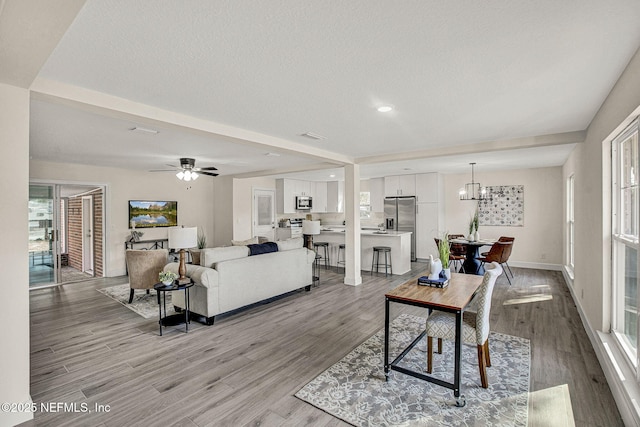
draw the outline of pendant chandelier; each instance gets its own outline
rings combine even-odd
[[[459,190],[459,200],[484,200],[490,198],[486,187],[482,187],[481,184],[474,181],[474,168],[475,162],[470,163],[472,170],[472,178],[471,183],[465,184],[465,187]]]

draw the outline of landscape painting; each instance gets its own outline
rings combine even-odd
[[[129,200],[129,228],[168,227],[178,225],[177,218],[177,201],[149,201]]]

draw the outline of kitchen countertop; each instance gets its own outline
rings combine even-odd
[[[382,236],[392,236],[394,237],[404,235],[410,235],[412,232],[396,231],[391,230],[384,233],[380,233],[375,229],[364,229],[360,231],[361,236],[365,235]],[[336,229],[331,228],[321,228],[321,234],[344,234],[346,230],[335,228]]]

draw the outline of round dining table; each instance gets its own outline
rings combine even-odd
[[[491,246],[497,241],[494,239],[481,239],[476,241],[472,241],[465,239],[456,238],[450,240],[450,243],[463,244],[466,248],[466,256],[463,264],[464,272],[467,274],[473,274],[484,275],[484,269],[481,264],[477,259],[479,255],[479,248],[483,246]]]

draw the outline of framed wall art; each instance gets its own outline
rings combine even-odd
[[[504,186],[491,186],[487,188],[491,197],[488,199],[479,201],[478,210],[479,226],[524,226],[524,185],[506,185]]]

